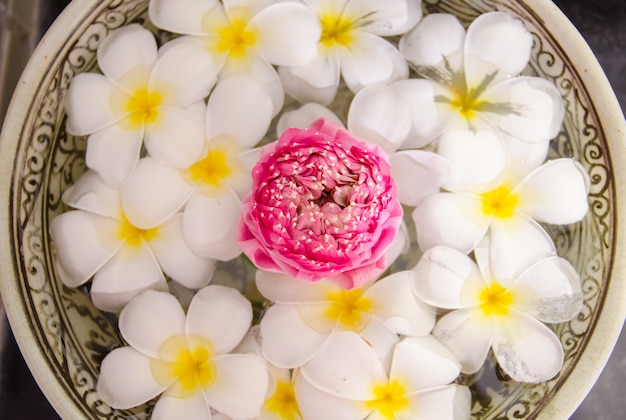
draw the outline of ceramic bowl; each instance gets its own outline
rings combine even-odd
[[[6,118],[0,145],[0,202],[5,203],[0,214],[0,250],[1,290],[8,317],[19,346],[36,380],[61,417],[103,419],[146,418],[152,408],[150,404],[130,410],[113,410],[98,398],[95,388],[100,362],[109,351],[122,343],[114,317],[99,311],[91,303],[86,289],[73,289],[63,286],[55,272],[48,228],[51,218],[66,210],[60,196],[85,170],[84,153],[86,142],[84,137],[73,137],[65,131],[66,117],[63,104],[70,81],[76,74],[95,70],[97,46],[111,30],[132,22],[147,24],[147,0],[75,0],[50,29],[33,55],[20,81]],[[531,61],[525,73],[544,77],[554,82],[563,95],[567,112],[562,129],[552,144],[550,156],[572,157],[581,162],[591,175],[590,212],[582,222],[564,228],[548,226],[562,256],[572,262],[582,276],[584,307],[575,320],[553,327],[565,348],[565,362],[561,373],[550,381],[536,385],[518,384],[501,375],[492,361],[476,375],[465,378],[473,392],[473,419],[567,418],[584,398],[600,373],[618,337],[626,311],[626,241],[626,182],[626,158],[624,117],[600,67],[584,40],[562,13],[549,0],[423,0],[424,12],[452,12],[466,25],[482,12],[504,10],[524,20],[534,39]],[[221,279],[239,279],[238,287],[245,290],[246,267],[233,265],[221,267]],[[159,38],[165,35],[152,28]]]

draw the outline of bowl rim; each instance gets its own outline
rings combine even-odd
[[[618,223],[617,214],[626,217],[626,206],[620,202],[626,199],[626,183],[613,182],[616,208],[614,224],[613,258],[609,278],[620,280],[610,282],[595,325],[594,334],[590,336],[579,357],[579,362],[563,384],[542,409],[537,418],[546,419],[571,415],[589,392],[601,373],[617,341],[626,317],[626,259],[626,223]],[[614,165],[618,161],[626,161],[626,122],[616,97],[600,64],[581,34],[556,5],[549,0],[517,0],[526,6],[560,43],[567,39],[569,57],[574,67],[585,74],[584,83],[592,103],[599,115],[602,110],[602,130],[610,149],[608,159],[614,180],[626,179],[626,165]],[[0,136],[0,162],[8,164],[0,166],[0,202],[10,203],[13,174],[13,157],[28,109],[29,98],[34,97],[40,83],[55,60],[55,54],[59,48],[58,40],[66,39],[84,25],[83,16],[102,5],[100,0],[72,0],[44,35],[34,51],[21,76],[8,108]],[[67,398],[54,372],[48,368],[43,350],[33,345],[35,334],[20,298],[20,290],[16,282],[15,251],[10,239],[0,242],[0,291],[8,320],[19,348],[36,382],[61,418],[77,418],[83,414],[71,398]],[[8,208],[0,214],[0,238],[11,238],[11,214]],[[548,15],[551,19],[540,19]]]

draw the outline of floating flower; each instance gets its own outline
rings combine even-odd
[[[369,95],[369,100],[376,102],[385,99],[398,114],[400,127],[408,126],[403,147],[421,147],[436,140],[437,152],[451,161],[458,181],[478,183],[487,182],[499,174],[511,158],[530,167],[538,166],[545,159],[549,141],[560,129],[564,113],[562,98],[556,86],[550,81],[542,78],[525,76],[515,77],[523,71],[529,61],[532,38],[521,21],[503,12],[484,13],[474,20],[466,31],[455,16],[447,14],[430,14],[401,39],[399,47],[409,62],[424,79],[411,79]],[[375,131],[377,127],[374,119],[371,129]]]
[[[63,199],[66,204],[77,209],[57,216],[50,222],[50,232],[56,251],[56,268],[61,280],[69,287],[78,287],[93,277],[89,294],[95,306],[103,310],[117,312],[136,295],[147,289],[168,290],[165,275],[187,287],[195,289],[205,286],[210,280],[214,269],[214,261],[198,257],[192,253],[184,240],[182,214],[174,214],[159,224],[141,228],[129,222],[122,210],[118,190],[107,186],[95,172],[88,171],[69,189],[64,193]]]
[[[422,15],[421,8],[421,0],[388,0],[384,2],[373,2],[366,0],[347,0],[329,1],[305,0],[317,15],[322,29],[317,56],[310,62],[298,67],[281,67],[279,71],[287,93],[302,102],[316,102],[327,105],[335,98],[341,75],[351,91],[356,92],[366,85],[400,79],[408,77],[408,65],[396,47],[381,37],[403,34],[418,22]]]
[[[315,357],[326,344],[332,335],[340,331],[352,331],[364,337],[375,347],[383,347],[397,340],[397,334],[416,336],[429,334],[435,322],[435,314],[432,308],[416,299],[411,293],[412,271],[399,272],[380,280],[347,290],[327,280],[311,283],[299,282],[282,274],[257,271],[257,287],[263,296],[274,303],[265,313],[260,323],[261,343],[264,356],[271,364],[284,368],[294,368],[303,365]]]
[[[216,81],[216,70],[210,58],[200,54],[199,47],[192,45],[178,45],[159,55],[153,34],[137,24],[131,24],[114,31],[102,41],[98,49],[98,63],[103,74],[85,73],[76,75],[70,84],[66,105],[68,115],[67,130],[74,135],[89,135],[86,156],[86,165],[98,173],[109,184],[120,185],[134,168],[139,159],[142,143],[155,159],[183,169],[198,158],[204,143],[204,126],[202,118],[198,118],[198,110],[203,111],[203,101]]]
[[[568,224],[580,221],[588,211],[589,176],[581,165],[572,159],[563,158],[550,161],[532,171],[520,180],[513,177],[495,183],[480,190],[446,191],[430,195],[416,207],[412,216],[415,223],[419,246],[423,250],[439,245],[454,247],[466,254],[473,250],[489,232],[492,269],[497,276],[503,278],[515,276],[519,270],[538,258],[556,254],[553,241],[540,223]]]
[[[301,369],[295,384],[296,396],[304,419],[326,419],[333,420],[356,419],[443,419],[458,420],[470,418],[471,396],[468,388],[452,383],[459,375],[459,365],[452,354],[432,336],[405,338],[393,346],[390,364],[382,362],[378,355],[363,339],[351,332],[340,332],[334,336],[316,358]]]
[[[183,216],[183,232],[190,249],[201,257],[222,260],[232,260],[242,252],[234,237],[241,214],[241,200],[251,189],[250,170],[258,158],[258,151],[247,150],[262,139],[268,128],[273,116],[270,96],[259,82],[246,75],[228,77],[217,85],[208,100],[206,144],[202,155],[187,168],[182,169],[160,164],[150,157],[141,159],[136,169],[121,188],[122,202],[125,213],[131,222],[141,227],[157,224],[185,206]]]
[[[202,46],[206,55],[210,56],[222,73],[229,75],[245,73],[252,74],[256,77],[278,77],[270,64],[290,66],[303,65],[314,58],[321,31],[319,23],[309,8],[298,2],[282,2],[251,0],[221,2],[217,0],[151,0],[149,4],[150,19],[156,26],[175,33],[187,35],[176,40],[177,43],[189,43]]]
[[[402,208],[397,199],[386,154],[376,145],[369,145],[354,138],[338,125],[320,119],[307,130],[289,129],[278,140],[263,148],[261,158],[252,171],[253,182],[252,193],[242,201],[243,211],[236,238],[244,252],[258,268],[287,274],[301,281],[317,281],[324,278],[329,278],[347,288],[358,286],[378,276],[385,267],[385,252],[393,242],[402,219]]]
[[[540,260],[528,266],[515,278],[499,278],[489,270],[488,259],[478,265],[466,255],[452,248],[435,247],[427,250],[414,269],[415,275],[414,289],[417,295],[426,302],[439,308],[451,310],[438,321],[432,334],[451,350],[460,362],[464,373],[474,373],[482,366],[491,348],[502,369],[513,379],[520,382],[537,383],[551,379],[560,371],[563,361],[563,350],[560,340],[544,323],[558,323],[570,320],[580,311],[582,304],[582,295],[579,276],[573,267],[565,260],[556,256]]]
[[[97,385],[97,393],[110,407],[123,409],[138,406],[161,394],[152,414],[153,420],[179,418],[191,419],[210,418],[210,408],[232,418],[252,418],[259,415],[268,387],[268,366],[262,358],[251,354],[230,354],[246,334],[252,320],[251,304],[235,289],[213,285],[201,289],[194,297],[186,314],[174,296],[164,292],[146,291],[131,301],[120,314],[119,323],[120,332],[129,345],[114,350],[106,356],[102,363]]]

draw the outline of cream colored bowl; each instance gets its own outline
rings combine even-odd
[[[65,130],[66,116],[62,106],[70,80],[75,74],[93,70],[96,64],[96,50],[101,40],[111,31],[130,22],[147,22],[147,0],[75,0],[50,29],[33,55],[19,83],[3,127],[0,148],[0,201],[4,203],[0,223],[1,292],[10,323],[21,350],[40,387],[63,418],[145,418],[151,404],[132,410],[114,411],[99,399],[95,387],[100,362],[110,350],[121,343],[114,318],[97,310],[91,303],[85,290],[64,287],[54,272],[48,227],[50,220],[65,209],[61,201],[61,193],[84,172],[85,139],[71,136]],[[584,306],[579,316],[570,322],[554,327],[565,348],[565,364],[560,374],[551,381],[537,385],[521,385],[499,377],[493,364],[467,380],[473,391],[473,417],[479,419],[530,418],[565,419],[574,411],[597,379],[618,337],[626,312],[626,228],[626,141],[626,124],[615,97],[598,63],[580,35],[561,12],[548,0],[423,0],[425,12],[451,12],[467,24],[480,13],[496,9],[505,10],[525,21],[534,38],[531,62],[526,73],[547,77],[558,86],[565,100],[566,115],[562,131],[552,143],[551,156],[575,157],[591,174],[590,213],[582,222],[567,228],[549,227],[562,256],[570,260],[583,276]]]

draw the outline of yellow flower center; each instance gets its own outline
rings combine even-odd
[[[211,187],[220,187],[224,179],[226,179],[231,173],[231,168],[228,163],[228,154],[224,151],[220,149],[215,149],[209,151],[203,159],[193,164],[190,169],[190,173],[193,180],[197,182],[201,181]]]
[[[337,45],[347,47],[353,42],[353,35],[352,30],[354,25],[352,20],[340,15],[330,14],[325,14],[320,17],[320,22],[322,30],[320,41],[322,45],[329,47]]]
[[[506,289],[496,282],[494,282],[480,291],[479,300],[481,302],[480,307],[484,315],[488,316],[493,315],[501,316],[503,315],[507,315],[512,304],[513,304],[514,298],[513,294],[507,289]]]
[[[276,389],[273,395],[266,400],[264,409],[277,415],[280,419],[287,420],[295,420],[301,417],[300,412],[295,395],[292,384],[280,381],[276,384]]]
[[[197,393],[201,389],[205,389],[214,383],[216,378],[215,365],[213,360],[214,353],[212,345],[207,340],[196,338],[189,340],[182,336],[174,336],[165,342],[159,351],[160,359],[151,359],[151,370],[158,383],[169,388],[170,395],[180,398],[187,398]]]
[[[368,299],[363,297],[363,291],[360,289],[353,289],[351,290],[344,290],[337,292],[330,293],[327,298],[331,303],[326,313],[328,318],[339,323],[345,329],[356,331],[361,330],[364,326],[367,319],[366,315],[372,308],[372,302]]]
[[[137,127],[141,126],[141,125],[155,122],[159,116],[159,108],[163,101],[163,95],[157,91],[152,92],[145,88],[141,88],[134,91],[126,104],[126,111],[130,114],[129,117],[132,124]]]
[[[475,117],[476,113],[479,109],[483,101],[479,100],[479,98],[467,93],[462,93],[455,90],[453,97],[450,102],[451,107],[456,110],[465,118],[469,120]]]
[[[374,386],[374,393],[375,399],[365,402],[367,409],[376,410],[384,417],[388,419],[395,419],[395,413],[407,407],[409,403],[409,399],[406,396],[406,387],[397,380],[395,380],[385,384]]]
[[[512,193],[511,189],[506,185],[501,185],[495,189],[482,194],[482,210],[487,215],[503,219],[512,217],[519,201],[518,195]]]
[[[243,57],[246,55],[248,48],[252,47],[258,42],[258,35],[255,31],[248,28],[248,20],[240,18],[236,18],[231,20],[229,25],[223,26],[216,31],[219,37],[216,47],[218,53],[227,53],[234,57]]]
[[[153,239],[157,236],[159,230],[158,228],[146,229],[142,229],[137,227],[124,218],[123,218],[118,234],[121,239],[125,240],[127,245],[134,247],[137,247],[144,241],[148,242]]]

